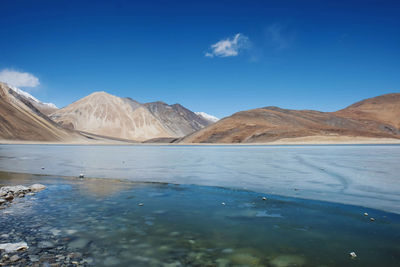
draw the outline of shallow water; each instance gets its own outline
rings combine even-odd
[[[182,184],[192,184],[247,189],[263,193],[329,201],[375,208],[400,214],[400,145],[364,145],[352,146],[348,145],[314,146],[73,146],[51,145],[0,145],[0,170],[30,173],[76,176],[84,172],[86,176],[95,177],[122,178],[134,181],[163,182]]]
[[[0,185],[43,183],[48,188],[34,196],[17,199],[8,207],[0,210],[0,243],[26,241],[30,247],[27,251],[19,253],[21,266],[32,264],[50,264],[56,262],[63,264],[78,263],[82,265],[108,266],[112,265],[125,266],[400,266],[400,215],[360,207],[269,195],[265,201],[262,194],[246,191],[204,186],[122,182],[112,180],[65,178],[54,176],[40,176],[0,172]],[[354,250],[359,257],[351,259],[348,254]],[[372,216],[376,218],[374,222],[368,220]],[[370,216],[364,216],[363,212],[368,212]]]

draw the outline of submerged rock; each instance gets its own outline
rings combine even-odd
[[[300,266],[305,266],[305,259],[302,257],[298,255],[279,255],[270,261],[270,264],[275,267],[281,267]]]
[[[27,244],[28,243],[23,242],[19,242],[17,243],[6,243],[0,244],[0,250],[4,250],[6,253],[10,253],[18,251],[27,249],[29,248]]]
[[[356,258],[357,256],[355,252],[350,252],[349,254],[351,258]]]

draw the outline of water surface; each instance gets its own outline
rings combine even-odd
[[[26,241],[30,247],[27,251],[19,253],[21,260],[15,265],[24,266],[38,264],[48,266],[55,263],[68,265],[97,266],[271,266],[279,267],[288,266],[400,266],[400,215],[361,207],[270,195],[263,201],[263,194],[247,191],[205,186],[126,182],[113,180],[65,178],[57,176],[41,176],[0,172],[0,185],[44,183],[47,189],[33,196],[17,199],[8,207],[0,210],[0,243]],[[352,260],[348,254],[353,251],[359,256]],[[370,222],[372,215],[376,220]],[[364,211],[370,215],[364,216]]]
[[[0,145],[0,170],[4,170],[29,173],[76,176],[82,173],[91,177],[120,178],[135,181],[161,182],[215,186],[252,190],[258,192],[357,205],[400,213],[400,145],[379,145],[273,146],[74,146],[52,145]]]

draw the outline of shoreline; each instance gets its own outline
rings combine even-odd
[[[270,142],[254,143],[137,143],[113,140],[107,141],[95,141],[89,142],[73,141],[62,141],[58,142],[40,141],[12,140],[0,140],[0,145],[73,145],[94,146],[98,145],[105,146],[103,145],[112,146],[274,146],[307,145],[400,145],[400,139],[388,138],[351,137],[345,136],[337,137],[339,136],[310,136],[306,137],[290,138],[285,138]]]

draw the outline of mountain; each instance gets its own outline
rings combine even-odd
[[[169,140],[174,138],[181,137],[200,129],[210,124],[210,123],[189,110],[178,104],[171,105],[161,102],[157,102],[142,104],[130,98],[122,98],[111,95],[105,92],[96,92],[50,114],[51,119],[68,128],[109,137],[120,138],[140,141],[144,141],[149,139],[162,140]]]
[[[400,129],[400,93],[393,93],[391,94],[387,94],[371,98],[355,103],[344,109],[336,112],[335,114],[342,117],[351,118],[359,120],[370,121],[378,121],[387,124],[391,125],[396,128]]]
[[[195,114],[210,122],[210,123],[214,123],[218,121],[220,119],[212,115],[208,114],[204,112],[195,112]]]
[[[82,138],[79,134],[62,128],[51,120],[32,104],[32,100],[37,103],[41,102],[30,96],[27,96],[4,83],[0,83],[0,139],[17,140],[51,141],[63,141]]]
[[[213,124],[180,140],[180,142],[187,143],[259,143],[275,141],[280,139],[306,137],[312,136],[335,137],[358,137],[395,138],[400,139],[399,118],[400,103],[398,94],[392,94],[362,101],[350,106],[344,110],[332,113],[309,110],[295,110],[283,109],[276,107],[268,107],[239,112],[229,117],[224,118]]]
[[[30,94],[16,87],[10,85],[6,85],[21,97],[28,101],[36,108],[43,113],[43,114],[48,115],[54,112],[58,109],[56,105],[52,103],[44,103],[40,101],[36,98],[34,97]]]
[[[202,117],[197,115],[193,112],[187,109],[179,104],[169,105],[163,102],[158,101],[144,104],[148,109],[174,137],[182,137],[189,134],[193,132],[201,129],[210,124],[210,122]]]

